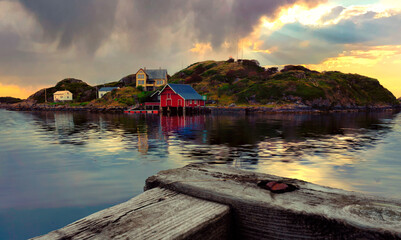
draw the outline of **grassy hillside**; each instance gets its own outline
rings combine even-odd
[[[392,93],[379,84],[378,80],[355,74],[345,74],[337,71],[323,72],[313,71],[301,66],[287,66],[279,72],[277,68],[266,69],[260,66],[258,62],[253,60],[242,60],[236,61],[230,59],[226,61],[207,61],[196,63],[176,73],[169,79],[169,83],[179,83],[190,84],[202,95],[207,95],[210,102],[220,105],[229,105],[233,103],[240,105],[270,105],[275,106],[292,103],[320,108],[350,107],[372,105],[394,105],[399,103]],[[71,78],[65,79],[59,82],[53,87],[46,89],[47,102],[53,102],[53,94],[57,91],[68,90],[73,93],[74,104],[87,104],[99,106],[114,106],[125,107],[144,102],[150,93],[139,91],[135,86],[135,75],[131,74],[118,81],[100,85],[93,87],[80,80]],[[105,86],[117,86],[122,87],[106,95],[101,99],[96,99],[97,89]],[[34,100],[38,103],[45,103],[45,90],[41,89],[27,99]]]
[[[54,87],[46,88],[46,94],[47,102],[53,104],[53,96],[56,91],[60,91],[67,90],[73,93],[73,103],[68,103],[68,105],[79,105],[86,106],[87,104],[99,107],[122,107],[131,106],[145,101],[145,99],[152,93],[148,92],[142,92],[131,86],[123,87],[126,84],[119,81],[107,83],[96,86],[91,86],[81,80],[70,78],[58,82]],[[38,103],[45,103],[45,90],[43,89],[28,97],[28,100],[34,100]],[[101,99],[97,99],[97,90],[102,87],[121,87],[121,88],[113,91],[107,94]],[[122,79],[130,79],[132,82],[132,74]],[[56,104],[65,105],[62,103],[58,103]]]
[[[90,101],[96,98],[96,88],[89,85],[81,80],[70,78],[63,80],[59,82],[53,87],[47,88],[45,93],[45,88],[39,91],[29,97],[28,100],[34,100],[40,103],[45,102],[45,94],[48,102],[53,102],[53,94],[58,91],[68,90],[73,94],[73,98],[75,102],[85,102]]]
[[[289,65],[280,71],[276,68],[271,68],[267,69],[260,67],[257,61],[247,60],[241,60],[237,62],[231,59],[227,61],[208,61],[196,63],[174,74],[170,80],[171,83],[181,83],[190,84],[202,95],[207,95],[209,100],[213,100],[222,105],[226,105],[233,103],[247,105],[281,103],[293,103],[304,104],[316,107],[343,107],[356,106],[397,104],[397,100],[392,93],[379,84],[378,80],[355,74],[345,74],[337,71],[325,72],[321,72],[313,71],[301,66],[295,66]]]
[[[94,106],[123,107],[134,106],[134,105],[145,102],[147,98],[151,93],[152,92],[144,92],[140,91],[136,88],[129,86],[128,87],[124,87],[119,89],[113,90],[112,92],[108,93],[100,99],[93,100],[93,101],[89,104]]]

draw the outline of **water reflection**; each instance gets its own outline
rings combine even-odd
[[[393,197],[401,198],[400,185],[401,149],[401,115],[395,112],[351,113],[316,115],[301,114],[265,115],[224,115],[170,116],[45,112],[25,113],[0,110],[0,135],[0,227],[0,238],[11,236],[22,239],[50,231],[88,214],[85,209],[99,209],[124,201],[141,192],[146,178],[164,169],[180,167],[195,162],[219,161],[235,167],[314,182],[318,184]],[[44,208],[47,215],[58,216],[39,226],[25,229],[27,213]],[[12,233],[21,232],[21,236],[3,234],[1,230],[9,227],[6,220],[13,215],[20,223]],[[62,216],[73,212],[69,220]],[[57,223],[49,230],[49,222]],[[66,214],[58,214],[68,208]],[[15,216],[15,210],[21,214]]]
[[[372,148],[393,129],[395,113],[391,112],[365,113],[351,113],[316,115],[308,115],[304,114],[294,115],[287,114],[279,115],[255,115],[247,116],[243,115],[189,116],[146,116],[101,114],[61,113],[45,113],[35,113],[35,122],[40,129],[53,133],[48,135],[55,144],[90,145],[95,149],[104,147],[104,151],[117,152],[121,150],[136,150],[143,155],[181,154],[188,161],[197,161],[220,160],[230,162],[235,161],[240,167],[255,169],[251,166],[263,163],[282,162],[286,163],[297,162],[315,162],[314,158],[325,159],[329,158],[335,165],[356,164],[361,161],[360,157],[356,152]]]
[[[297,178],[322,184],[354,190],[359,190],[352,184],[344,183],[343,175],[351,175],[361,167],[366,158],[362,153],[372,149],[393,130],[396,112],[377,112],[373,113],[347,113],[316,115],[300,114],[250,115],[233,115],[161,116],[65,113],[35,113],[36,121],[40,128],[53,133],[49,135],[54,143],[86,146],[88,152],[92,152],[94,158],[107,155],[116,161],[108,164],[115,164],[119,161],[135,161],[139,158],[155,161],[167,160],[180,166],[191,162],[222,161],[241,168]],[[131,152],[136,151],[139,155],[134,154],[127,157],[121,157],[121,152]],[[101,154],[97,153],[101,148]]]

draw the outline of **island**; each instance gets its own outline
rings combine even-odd
[[[265,68],[261,66],[257,60],[235,59],[230,58],[226,61],[206,61],[194,63],[171,76],[167,76],[168,83],[183,84],[191,85],[199,94],[205,97],[207,107],[215,111],[273,112],[353,111],[358,111],[400,108],[400,102],[391,92],[382,86],[378,80],[357,74],[347,74],[336,71],[319,72],[302,66],[288,65],[280,69],[276,67]],[[117,81],[95,86],[91,86],[82,80],[71,78],[65,79],[59,82],[53,87],[42,89],[32,95],[27,100],[12,102],[1,102],[1,107],[13,110],[73,110],[96,111],[121,112],[130,107],[139,105],[149,100],[163,85],[152,91],[137,85],[135,74],[130,74]],[[54,101],[53,95],[60,91],[68,91],[74,96],[72,101]],[[109,88],[110,92],[103,94],[100,98],[98,93],[101,88]]]

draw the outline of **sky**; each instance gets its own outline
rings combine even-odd
[[[298,64],[320,71],[336,70],[348,73],[356,73],[377,79],[397,97],[401,96],[401,1],[385,0],[202,0],[0,0],[0,96],[11,96],[25,98],[42,88],[54,86],[60,80],[71,77],[80,79],[92,85],[115,81],[135,72],[140,68],[166,68],[170,75],[195,62],[206,60],[225,60],[230,57],[237,58],[256,59],[265,67]]]

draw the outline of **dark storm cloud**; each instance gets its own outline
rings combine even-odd
[[[52,41],[58,40],[59,48],[67,48],[73,45],[79,45],[83,44],[84,49],[89,52],[95,51],[101,44],[103,39],[112,31],[117,1],[103,0],[33,0],[19,0],[29,12],[33,13],[43,28],[45,40]]]
[[[173,33],[185,28],[187,36],[177,36],[177,42],[181,37],[190,38],[194,42],[211,42],[213,47],[217,48],[225,41],[235,41],[239,37],[244,37],[253,31],[253,27],[258,24],[260,17],[265,16],[272,17],[280,7],[287,6],[300,2],[310,5],[314,5],[325,0],[238,0],[122,0],[118,1],[104,0],[34,0],[20,0],[27,10],[34,14],[43,28],[47,40],[58,40],[60,48],[66,48],[76,44],[83,44],[91,52],[95,51],[101,44],[113,31],[114,27],[122,29],[130,34],[133,39],[132,44],[137,44],[141,49],[149,47],[144,45],[155,44],[163,37],[163,33],[168,30]],[[116,11],[118,3],[122,12]],[[119,21],[114,22],[115,18]]]
[[[8,16],[11,23],[14,18],[24,25],[23,31],[17,26],[10,24],[4,27],[0,24],[0,52],[4,57],[0,59],[0,72],[5,76],[15,76],[1,82],[10,81],[19,85],[51,85],[65,77],[75,77],[91,83],[114,81],[135,71],[140,67],[166,67],[171,75],[177,70],[205,57],[213,59],[227,58],[235,53],[238,38],[247,37],[259,23],[260,17],[265,16],[273,19],[281,7],[289,6],[295,3],[300,3],[312,6],[327,0],[180,0],[10,0],[8,6],[21,12],[17,16],[12,10]],[[195,53],[189,51],[197,43],[206,43],[211,42],[214,51],[200,57]],[[231,43],[229,49],[219,47],[226,41]]]

